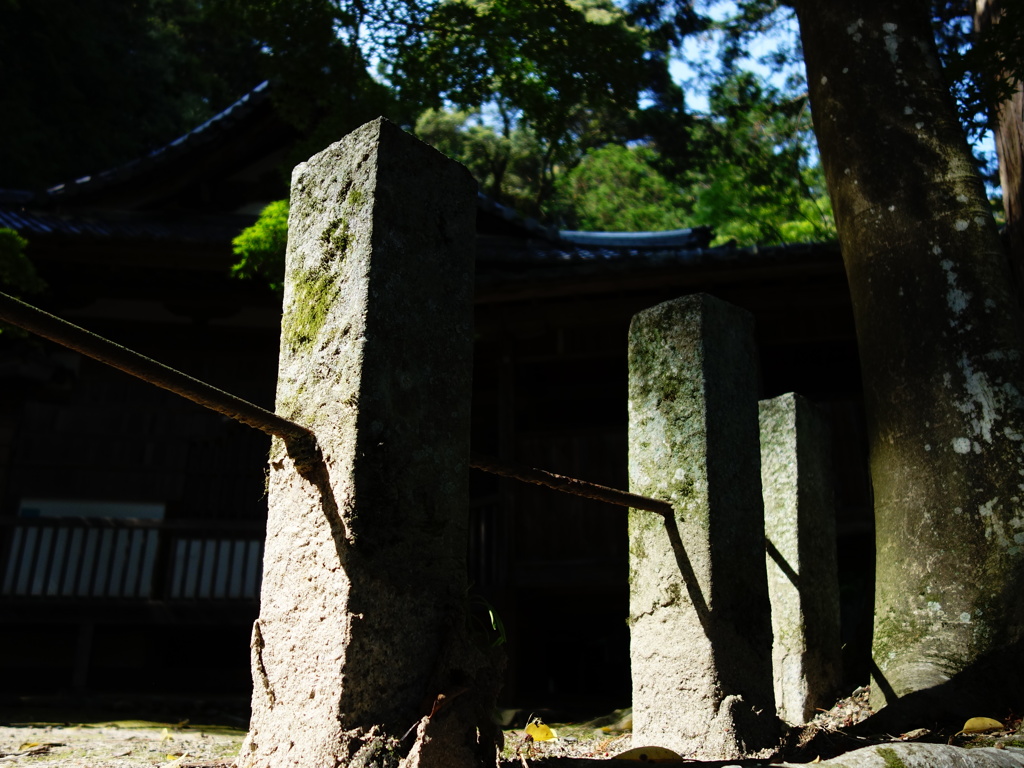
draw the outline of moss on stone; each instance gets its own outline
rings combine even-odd
[[[890,657],[894,658],[902,655],[922,641],[928,634],[927,628],[909,617],[898,620],[887,617],[883,617],[877,621],[873,639],[873,653],[876,662],[881,669],[885,669],[886,662]]]
[[[884,759],[886,768],[906,768],[906,764],[893,749],[880,747],[875,751]]]
[[[330,309],[338,294],[338,288],[335,276],[327,271],[317,269],[314,273],[308,272],[291,276],[293,291],[291,312],[285,313],[282,329],[282,339],[294,352],[315,340],[327,317]]]
[[[353,208],[357,208],[361,206],[364,200],[364,196],[361,189],[354,187],[353,186],[348,193],[345,200],[345,204]]]
[[[344,259],[350,244],[349,226],[346,218],[339,217],[332,220],[324,229],[319,239],[325,248],[320,260],[321,268],[326,269],[334,259]],[[349,195],[354,194],[355,190]]]

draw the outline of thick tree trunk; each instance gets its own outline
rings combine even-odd
[[[848,275],[857,328],[869,429],[875,504],[877,559],[873,653],[880,704],[911,692],[931,689],[1021,637],[1024,614],[1024,423],[1019,330],[1009,273],[999,238],[940,70],[929,25],[929,3],[882,0],[827,2],[800,0],[797,4],[815,126]]]
[[[1020,302],[1024,306],[1024,82],[1018,82],[1014,95],[1009,99],[993,107],[992,114],[1006,225],[1005,241]],[[992,24],[998,23],[1002,14],[1003,0],[976,0],[975,25],[977,30],[984,31]]]

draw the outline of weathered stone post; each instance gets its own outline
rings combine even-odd
[[[791,393],[759,402],[761,438],[761,467],[765,517],[768,577],[774,639],[773,662],[776,707],[783,720],[797,725],[808,721],[818,708],[828,709],[833,705],[840,681],[841,657],[834,504],[831,477],[829,430],[822,415],[805,398]]]
[[[634,743],[667,746],[690,758],[735,758],[778,745],[779,732],[772,692],[770,611],[765,569],[763,513],[761,496],[755,354],[750,314],[707,295],[693,295],[648,309],[633,318],[629,340],[629,470],[631,491],[672,502],[677,513],[671,519],[648,511],[630,510],[630,612],[634,726]]]
[[[270,456],[269,513],[260,614],[253,631],[252,662],[254,686],[251,728],[239,760],[240,766],[393,766],[417,744],[406,765],[473,766],[480,683],[487,675],[486,661],[464,640],[468,451],[471,380],[475,184],[466,170],[381,118],[367,124],[299,166],[293,173],[276,412],[314,431],[323,457],[305,455],[276,439]]]

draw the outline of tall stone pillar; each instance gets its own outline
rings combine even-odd
[[[634,743],[666,746],[689,758],[732,759],[777,746],[779,735],[772,688],[770,609],[765,570],[763,511],[761,494],[755,350],[750,315],[708,295],[692,295],[648,309],[633,318],[629,340],[629,470],[631,491],[672,502],[676,512],[672,519],[648,511],[630,510],[630,611],[634,728]]]
[[[761,438],[761,468],[765,515],[768,579],[774,638],[773,659],[775,698],[780,718],[794,725],[810,721],[817,709],[828,709],[834,704],[841,677],[840,625],[835,523],[828,425],[821,414],[805,398],[791,393],[759,402]]]
[[[270,458],[269,514],[260,611],[252,641],[253,700],[251,728],[239,761],[240,766],[393,765],[429,740],[416,739],[428,722],[433,726],[434,763],[417,752],[405,765],[473,766],[480,687],[490,683],[485,661],[465,638],[469,425],[471,386],[473,264],[475,233],[475,183],[465,169],[381,119],[367,124],[299,166],[293,173],[276,413],[313,430],[322,456],[275,441]]]

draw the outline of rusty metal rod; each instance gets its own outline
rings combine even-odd
[[[0,292],[0,318],[31,332],[174,393],[256,429],[282,438],[289,442],[305,442],[316,439],[311,431],[276,414],[160,363],[6,294]]]
[[[31,332],[160,387],[263,432],[286,440],[300,473],[312,466],[319,455],[314,434],[308,429],[269,411],[122,346],[0,291],[0,318]],[[651,511],[664,515],[673,515],[673,508],[669,503],[533,468],[510,465],[481,457],[472,457],[470,465],[479,470],[551,488],[563,492],[613,504]]]
[[[652,511],[665,516],[674,516],[674,509],[670,503],[588,482],[539,469],[515,466],[476,456],[470,458],[470,467],[493,474],[547,487],[556,490],[617,505]]]

